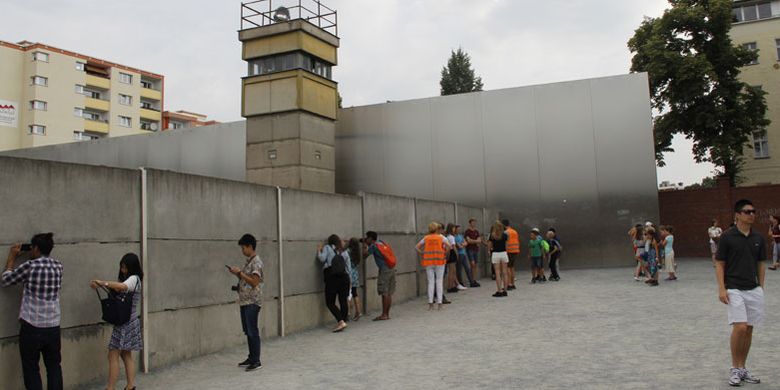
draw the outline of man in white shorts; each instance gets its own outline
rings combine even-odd
[[[764,317],[764,279],[765,275],[764,262],[767,256],[765,239],[752,228],[756,215],[756,209],[749,200],[743,199],[736,202],[734,209],[736,226],[723,233],[720,238],[716,255],[716,272],[719,291],[719,300],[728,306],[728,322],[733,327],[730,342],[732,358],[732,365],[728,383],[732,386],[741,386],[743,382],[752,383],[760,383],[759,379],[751,374],[746,368],[746,360],[751,346],[753,327],[762,324]]]
[[[716,255],[718,246],[718,242],[722,233],[722,228],[718,227],[718,223],[717,219],[712,219],[711,225],[708,229],[709,242],[713,265],[714,267],[716,264]]]

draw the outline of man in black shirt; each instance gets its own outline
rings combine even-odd
[[[732,357],[732,366],[728,383],[732,386],[740,386],[743,382],[760,383],[759,379],[752,375],[745,367],[752,340],[753,327],[762,323],[764,316],[764,293],[763,289],[765,272],[764,261],[767,257],[764,237],[752,229],[757,210],[749,200],[743,199],[736,202],[734,209],[736,225],[721,235],[716,256],[716,272],[719,291],[719,300],[728,306],[728,319],[732,329],[730,344]]]

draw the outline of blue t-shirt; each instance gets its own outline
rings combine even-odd
[[[665,239],[666,243],[665,250],[666,253],[669,253],[673,251],[673,243],[674,239],[673,235],[668,235]]]
[[[381,271],[388,269],[387,264],[386,266],[385,260],[381,253],[376,246],[376,244],[373,244],[368,247],[368,254],[373,256],[376,263],[378,269]]]
[[[457,251],[459,255],[464,256],[466,255],[466,251],[465,247],[461,247],[461,245],[465,243],[465,239],[463,235],[462,234],[459,234],[455,235],[455,240],[457,247]]]

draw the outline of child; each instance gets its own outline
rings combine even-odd
[[[551,272],[549,280],[552,281],[559,281],[560,279],[558,271],[558,262],[560,257],[561,251],[561,246],[559,242],[556,237],[556,234],[554,230],[549,230],[546,234],[548,244],[549,244],[550,251],[548,255],[549,257],[549,262],[548,266]]]
[[[676,273],[676,265],[674,256],[673,245],[674,240],[673,231],[673,227],[667,225],[662,229],[662,233],[664,233],[665,237],[661,243],[661,246],[665,248],[664,254],[665,260],[665,270],[668,274],[666,280],[670,281],[677,280]]]
[[[645,282],[651,286],[658,286],[658,280],[657,276],[658,266],[658,243],[657,234],[654,228],[647,228],[645,231],[645,257],[646,267],[649,277]]]
[[[540,232],[538,228],[533,228],[531,232],[529,244],[529,259],[531,260],[532,276],[531,284],[543,281],[543,259],[544,253],[542,245],[542,239],[540,236]]]

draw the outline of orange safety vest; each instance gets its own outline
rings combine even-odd
[[[433,266],[440,266],[446,264],[446,254],[444,248],[444,240],[442,236],[438,234],[429,234],[424,237],[424,247],[422,255],[422,267]]]
[[[506,248],[508,253],[520,253],[520,245],[519,236],[516,230],[510,227],[506,229],[507,236],[508,234],[508,239],[506,244]]]

